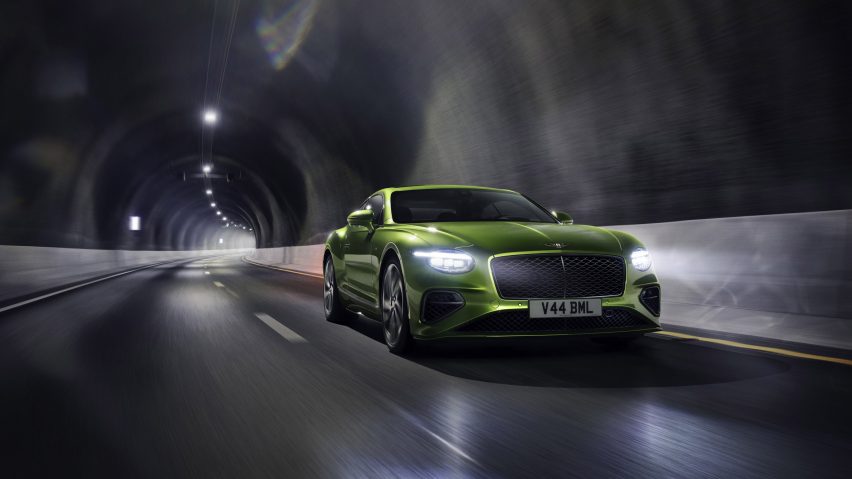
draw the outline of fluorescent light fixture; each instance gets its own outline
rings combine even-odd
[[[216,213],[217,216],[220,216],[221,214],[220,210],[219,212],[218,210]]]
[[[205,173],[206,174],[211,172],[212,170],[212,169],[211,165],[204,165],[202,168],[203,173]]]
[[[137,231],[141,230],[141,218],[138,216],[130,216],[129,221],[129,229],[132,231]]]
[[[216,111],[212,109],[206,109],[203,114],[203,120],[205,124],[212,125],[216,124],[218,120],[218,115]]]
[[[218,242],[219,244],[223,244],[224,243],[224,239],[223,238],[219,238]]]
[[[225,217],[221,218],[225,221],[227,221],[227,217]]]
[[[216,203],[215,202],[211,202],[210,205],[210,206],[214,208],[216,207]]]
[[[205,191],[206,195],[212,195],[213,193],[211,189],[208,189]]]

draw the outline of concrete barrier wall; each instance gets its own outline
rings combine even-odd
[[[852,319],[852,252],[849,245],[852,210],[733,218],[611,227],[633,234],[642,239],[652,253],[659,275],[667,282],[666,297],[668,301],[824,316]]]
[[[852,253],[850,246],[852,227],[852,210],[711,219],[666,223],[611,226],[635,235],[647,245],[663,285],[664,307],[662,321],[667,324],[852,349]],[[256,250],[251,257],[256,261],[321,274],[322,245],[305,246]]]
[[[322,259],[324,251],[324,245],[320,244],[316,245],[296,246],[290,247],[255,249],[248,257],[252,260],[261,263],[309,273],[322,274]]]
[[[664,312],[662,319],[669,324],[852,349],[852,250],[849,243],[852,236],[852,210],[714,219],[611,227],[636,235],[647,245],[663,285]]]
[[[99,276],[118,272],[138,266],[165,261],[204,256],[250,252],[251,250],[170,251],[139,251],[78,249],[22,246],[5,246],[0,246],[0,302]]]

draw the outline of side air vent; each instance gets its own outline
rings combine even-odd
[[[659,286],[650,286],[643,289],[640,293],[639,298],[641,303],[655,316],[659,316],[661,308],[661,298]]]
[[[435,322],[445,318],[463,307],[465,303],[462,295],[454,291],[430,291],[424,296],[421,319],[425,323]]]

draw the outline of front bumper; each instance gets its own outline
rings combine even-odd
[[[652,270],[640,272],[628,266],[623,295],[602,298],[603,315],[599,317],[530,319],[528,311],[528,300],[504,299],[499,296],[493,277],[488,256],[478,263],[479,267],[468,273],[456,275],[442,273],[409,261],[403,263],[407,286],[411,331],[415,338],[423,340],[463,337],[475,338],[494,337],[557,336],[596,336],[616,334],[653,332],[661,330],[659,318],[640,298],[641,290],[652,287],[660,287],[658,279]],[[424,300],[429,294],[437,292],[455,292],[463,297],[463,305],[438,320],[424,321]],[[529,254],[553,253],[548,252],[529,252]]]

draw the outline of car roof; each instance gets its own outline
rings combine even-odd
[[[453,185],[427,184],[425,185],[415,185],[385,188],[375,192],[371,196],[378,194],[389,194],[400,191],[424,190],[437,189],[463,189],[480,190],[497,191],[514,193],[518,193],[511,190],[505,189],[466,185]]]

